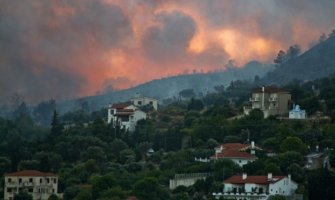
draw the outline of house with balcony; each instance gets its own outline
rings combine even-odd
[[[136,126],[138,121],[144,119],[146,119],[147,115],[146,113],[142,111],[137,107],[130,103],[118,103],[120,104],[115,104],[111,105],[110,103],[108,110],[108,121],[109,125],[110,123],[115,127],[117,126],[124,130],[132,132],[135,131]]]
[[[230,177],[224,181],[224,185],[223,192],[211,194],[217,199],[222,198],[226,199],[247,200],[268,200],[271,196],[280,195],[289,197],[294,195],[295,191],[299,185],[292,180],[290,175],[286,176],[273,176],[271,172],[266,176],[249,176],[245,174]]]
[[[217,147],[215,147],[215,155],[211,156],[210,159],[212,160],[225,159],[229,159],[241,167],[242,167],[247,164],[256,160],[257,159],[256,154],[256,150],[263,150],[259,147],[255,146],[255,144],[252,140],[251,144],[232,143],[228,143],[220,145]]]
[[[25,170],[6,174],[4,176],[4,200],[13,200],[15,195],[21,192],[26,192],[32,196],[34,200],[47,200],[53,193],[59,197],[63,195],[58,193],[58,175],[51,173],[42,172],[34,170]]]
[[[150,97],[137,97],[130,99],[130,102],[134,105],[138,107],[144,106],[148,106],[148,105],[153,107],[154,110],[157,110],[158,108],[158,100]]]
[[[291,95],[288,91],[278,88],[270,86],[259,88],[253,91],[250,100],[251,106],[247,107],[244,107],[244,115],[248,115],[252,109],[259,109],[263,112],[264,116],[264,118],[266,118],[270,116],[281,115],[287,115],[291,106]]]

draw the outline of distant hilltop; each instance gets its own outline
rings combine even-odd
[[[319,43],[300,55],[289,60],[279,65],[272,71],[265,75],[262,81],[267,84],[277,84],[282,85],[294,80],[308,81],[329,76],[330,75],[335,73],[335,29],[327,39],[319,41]]]
[[[180,92],[184,90],[191,89],[197,95],[205,94],[205,93],[213,91],[215,86],[221,85],[225,86],[229,85],[231,81],[240,80],[253,80],[257,76],[261,77],[269,71],[273,69],[273,65],[266,65],[256,61],[251,61],[242,68],[229,68],[224,71],[208,73],[201,73],[182,75],[154,80],[137,86],[132,88],[118,91],[115,91],[101,95],[86,97],[80,99],[61,102],[58,109],[62,112],[65,112],[76,108],[77,104],[77,101],[87,102],[89,106],[90,110],[98,110],[110,103],[122,102],[139,95],[152,97],[161,101],[168,99],[178,98]]]

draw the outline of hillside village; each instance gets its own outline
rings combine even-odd
[[[210,0],[177,1],[173,0],[98,0],[28,1],[8,0],[0,3],[0,200],[335,200],[335,0],[282,1]]]
[[[335,140],[333,120],[335,115],[331,91],[335,86],[335,78],[326,78],[306,83],[293,82],[281,88],[273,86],[260,86],[254,83],[240,81],[232,82],[230,86],[214,93],[209,93],[201,99],[193,98],[178,100],[167,105],[162,105],[156,99],[149,97],[137,97],[125,102],[110,104],[100,111],[91,113],[80,111],[80,116],[77,111],[60,116],[54,111],[50,130],[34,125],[34,121],[29,121],[29,115],[21,110],[15,120],[15,124],[10,120],[0,119],[0,132],[9,134],[2,134],[1,151],[2,192],[5,200],[21,198],[48,199],[219,199],[316,199],[323,195],[323,199],[335,197],[330,188],[334,187]],[[73,124],[64,129],[64,121]]]

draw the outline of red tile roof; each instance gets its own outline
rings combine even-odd
[[[129,116],[133,114],[133,112],[129,113],[131,112],[126,112],[128,113],[116,113],[115,116]]]
[[[131,103],[127,103],[129,102],[125,103],[120,103],[114,104],[113,103],[112,108],[121,109],[122,109],[131,105]]]
[[[45,172],[43,172],[35,170],[25,170],[21,171],[5,174],[5,176],[23,177],[38,177],[53,176],[57,176],[56,174]]]
[[[289,92],[283,89],[271,86],[268,86],[264,87],[264,92],[267,93],[289,93]],[[253,93],[262,93],[263,91],[261,86],[260,88],[255,89],[254,88]]]
[[[121,109],[116,112],[134,112],[134,109]]]
[[[116,110],[118,111],[114,114],[117,116],[126,116],[134,114],[134,110],[132,109],[119,109],[121,110]]]
[[[225,180],[224,183],[238,184],[253,183],[258,184],[262,184],[266,185],[267,184],[276,182],[284,178],[286,176],[273,176],[272,179],[268,179],[268,177],[266,176],[247,176],[247,178],[243,180],[242,175],[238,175],[240,176],[233,176]]]
[[[211,158],[238,158],[251,159],[255,159],[258,158],[254,155],[246,152],[237,151],[233,150],[224,150],[224,152],[216,154],[216,155],[211,156]]]
[[[215,148],[217,149],[221,148],[221,147],[225,149],[226,150],[230,149],[232,150],[236,150],[238,151],[251,145],[247,144],[235,143],[226,143],[224,144],[223,144]]]

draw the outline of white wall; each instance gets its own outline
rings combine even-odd
[[[233,184],[228,183],[224,184],[224,192],[233,192],[233,189],[236,188],[236,192],[239,192],[239,189],[244,190],[244,184],[240,185],[241,184]]]
[[[308,118],[306,116],[306,112],[304,111],[290,111],[289,114],[289,119],[304,119]]]
[[[34,200],[35,199],[48,199],[51,194],[56,194],[57,196],[58,190],[58,177],[51,176],[45,177],[28,177],[6,176],[5,178],[4,199],[5,200],[9,200],[11,196],[13,198],[15,194],[19,192],[18,188],[31,188],[34,190],[32,191],[27,190],[29,191],[27,192],[32,195]],[[14,189],[10,192],[7,192],[8,188],[16,188],[16,190]],[[19,179],[21,179],[21,182],[19,182]],[[29,180],[32,179],[32,182]],[[9,179],[11,179],[10,183]],[[39,181],[42,180],[42,182]],[[49,180],[49,182],[46,181]]]
[[[274,183],[271,183],[269,186],[269,193],[272,195],[280,194],[285,196],[292,195],[297,188],[298,186],[296,183],[289,178],[287,176],[279,181]]]
[[[159,109],[158,108],[158,100],[152,98],[146,97],[137,97],[139,98],[135,98],[131,99],[131,102],[136,106],[151,105],[152,105],[155,110]],[[140,104],[138,103],[141,102]]]
[[[193,177],[191,178],[174,179],[171,179],[170,181],[169,188],[172,190],[178,187],[179,186],[186,186],[186,187],[194,185],[196,182],[197,181],[203,179],[201,180],[205,180],[207,178],[205,177]]]
[[[227,158],[233,161],[235,163],[241,167],[242,167],[250,162],[256,161],[254,160],[256,159],[252,159],[238,158]]]
[[[255,188],[255,192],[258,193],[260,192],[260,188],[262,188],[262,193],[266,193],[268,190],[268,186],[266,185],[260,185],[252,183],[246,183],[245,186],[245,191],[248,192],[253,192],[253,190],[251,189]]]

